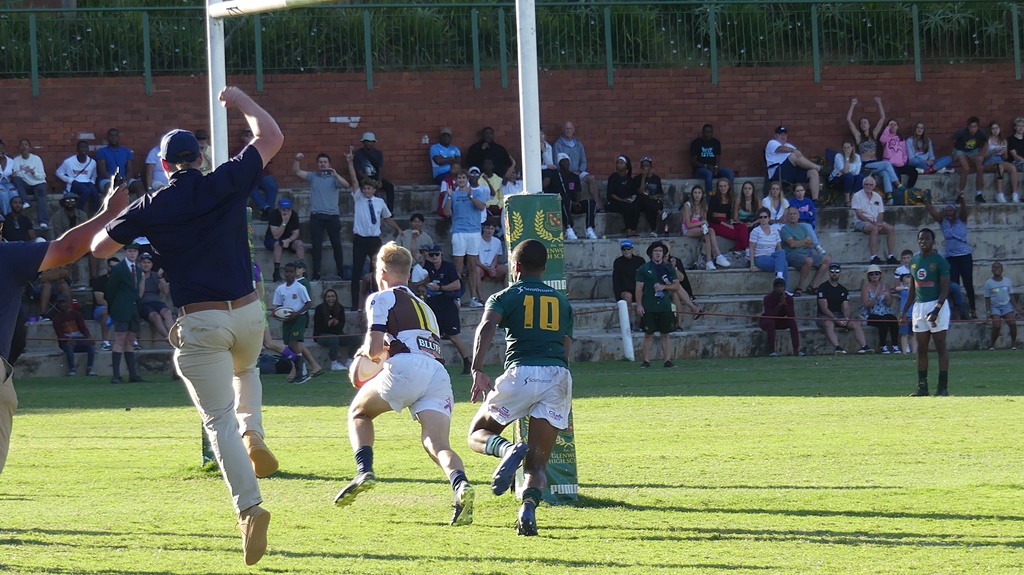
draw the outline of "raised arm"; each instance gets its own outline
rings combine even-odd
[[[926,209],[930,215],[936,223],[941,223],[942,219],[941,215],[934,207],[928,197],[925,197],[924,201],[924,205]]]
[[[304,180],[308,179],[308,172],[302,170],[300,163],[304,157],[304,153],[298,152],[294,157],[292,168],[294,174],[298,177]]]
[[[854,136],[856,143],[860,143],[860,137],[859,130],[857,126],[854,122],[853,117],[854,111],[858,103],[858,98],[852,98],[850,107],[848,111],[847,118],[848,125],[852,135]]]
[[[879,119],[874,128],[872,133],[873,137],[877,139],[881,133],[884,126],[886,122],[886,116],[881,98],[876,96],[874,100],[878,106],[879,110]]]
[[[271,115],[254,101],[250,96],[240,89],[234,86],[227,86],[220,92],[219,99],[226,108],[236,107],[244,116],[255,138],[249,144],[258,150],[262,159],[264,167],[271,161],[283,145],[284,137],[277,123]]]

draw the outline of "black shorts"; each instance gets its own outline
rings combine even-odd
[[[431,307],[436,317],[441,336],[446,337],[460,334],[461,330],[459,311],[453,302],[450,304],[444,304]]]
[[[660,312],[646,312],[641,319],[641,325],[642,329],[645,334],[652,334],[656,332],[663,334],[667,334],[673,332],[675,328],[675,314],[671,311],[664,311]]]
[[[139,309],[141,317],[147,317],[151,313],[158,313],[168,307],[161,301],[152,301],[148,302],[139,302]]]
[[[282,244],[284,237],[276,240],[271,236],[265,237],[264,245],[266,249],[272,251],[277,244],[281,244],[283,249],[295,253],[296,249],[295,246],[295,242],[293,242],[287,247]]]
[[[139,333],[141,329],[141,318],[136,310],[128,321],[119,321],[115,320],[113,323],[115,333],[121,333],[128,332]]]

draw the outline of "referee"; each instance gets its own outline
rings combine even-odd
[[[275,120],[238,87],[226,87],[218,97],[226,108],[236,107],[244,116],[255,137],[239,154],[205,176],[198,169],[202,161],[198,141],[190,131],[174,130],[162,137],[159,156],[169,184],[138,199],[94,237],[93,254],[105,258],[137,236],[146,236],[162,258],[163,267],[172,278],[171,296],[180,316],[170,330],[169,341],[175,349],[174,362],[200,414],[231,495],[242,533],[245,564],[254,565],[265,554],[270,513],[259,506],[262,501],[256,476],[265,476],[277,470],[277,462],[263,441],[261,410],[262,392],[257,363],[263,340],[264,317],[254,286],[245,208],[251,190],[259,184],[263,169],[280,149],[284,138]]]

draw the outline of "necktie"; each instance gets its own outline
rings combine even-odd
[[[130,264],[130,271],[133,282],[133,283],[137,288],[138,284],[138,279],[136,273],[136,269],[134,264]]]
[[[377,224],[377,217],[374,208],[372,200],[368,202],[368,206],[370,213],[371,224]]]

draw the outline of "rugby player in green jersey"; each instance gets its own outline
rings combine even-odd
[[[924,228],[917,235],[920,253],[913,257],[910,264],[911,283],[907,300],[900,316],[902,321],[907,321],[907,312],[912,309],[911,325],[918,343],[917,359],[918,387],[911,396],[929,396],[927,377],[929,340],[933,341],[939,357],[939,379],[936,396],[948,396],[948,368],[949,360],[946,340],[950,317],[950,307],[947,302],[950,280],[950,266],[947,260],[934,251],[935,234],[930,228]]]

